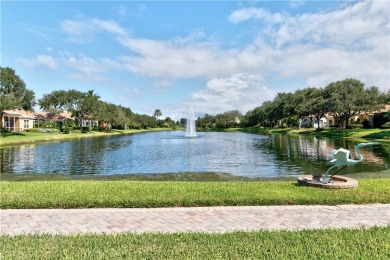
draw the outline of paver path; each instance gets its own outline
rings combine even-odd
[[[372,204],[368,205],[311,206],[256,206],[222,207],[172,208],[134,209],[105,208],[101,209],[17,209],[1,210],[1,234],[11,235],[37,233],[64,234],[89,233],[107,233],[130,232],[138,233],[147,232],[228,232],[242,230],[246,231],[268,229],[266,230],[285,229],[293,230],[325,228],[348,228],[382,226],[390,226],[390,204]]]

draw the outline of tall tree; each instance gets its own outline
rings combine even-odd
[[[383,99],[377,87],[371,87],[367,89],[364,88],[364,83],[356,79],[348,78],[341,81],[333,82],[328,85],[325,89],[324,97],[325,97],[327,104],[328,112],[339,121],[339,130],[342,131],[345,123],[345,127],[348,127],[349,118],[353,116],[361,113],[373,111],[379,108],[383,105]]]
[[[273,113],[275,117],[276,120],[281,120],[283,126],[284,122],[286,122],[288,126],[292,126],[290,125],[296,124],[297,119],[297,115],[296,106],[294,102],[294,95],[291,93],[277,93],[277,94],[273,101],[274,105],[274,109]]]
[[[384,102],[386,104],[390,104],[390,90],[388,90],[386,94],[383,96]]]
[[[213,127],[216,122],[216,117],[208,114],[206,113],[202,118],[198,118],[196,121],[197,126],[201,127],[202,128],[209,128]],[[188,119],[185,119],[185,123],[182,125],[186,125]]]
[[[159,120],[160,116],[162,116],[161,110],[159,109],[155,109],[153,116],[154,117],[158,120]]]
[[[44,94],[44,96],[40,99],[39,99],[38,103],[41,109],[45,111],[55,113],[53,114],[58,114],[65,111],[67,107],[66,108],[68,96],[67,91],[61,90],[56,90],[54,91],[53,91],[49,94]]]
[[[94,90],[89,90],[85,93],[83,93],[82,100],[80,108],[81,112],[84,116],[88,116],[93,117],[94,111],[96,111],[96,110],[98,106],[100,97],[98,94],[94,93]]]
[[[300,119],[304,117],[309,117],[313,116],[317,119],[318,123],[322,117],[323,118],[327,112],[327,103],[324,97],[324,88],[315,88],[309,87],[302,90],[294,92],[296,93],[294,94],[302,97],[294,102],[295,103],[298,113]],[[320,127],[320,123],[317,124],[318,130]]]
[[[99,101],[100,97],[92,90],[90,90],[84,93],[80,91],[72,89],[74,90],[63,91],[63,90],[58,91],[54,91],[49,94],[45,94],[39,101],[40,108],[51,112],[57,113],[65,111],[70,112],[77,122],[80,127],[82,126],[82,120],[88,116],[93,118],[93,113],[97,111],[99,105]]]
[[[144,115],[136,114],[135,117],[138,124],[143,128],[156,127],[157,125],[157,119],[154,117],[148,115],[142,114]]]
[[[25,82],[16,74],[14,69],[7,67],[0,67],[0,111],[8,109],[22,109],[32,111],[35,104],[35,95],[33,91],[26,88]]]
[[[216,117],[216,126],[220,128],[228,128],[235,127],[241,122],[242,118],[242,114],[237,110],[232,110],[234,111],[228,111],[221,114],[217,114]]]

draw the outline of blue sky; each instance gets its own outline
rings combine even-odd
[[[268,100],[272,100],[277,92],[293,91],[310,86],[323,87],[331,82],[349,77],[357,78],[369,86],[374,85],[385,91],[390,88],[390,1],[305,1],[290,1],[1,1],[1,66],[14,68],[16,72],[36,94],[37,99],[54,90],[62,89],[95,90],[104,101],[130,107],[134,112],[152,115],[155,109],[160,109],[164,117],[168,116],[176,120],[186,116],[191,104],[199,117],[205,113],[215,114],[231,110],[240,110],[243,114]]]

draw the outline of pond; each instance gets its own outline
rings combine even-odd
[[[2,173],[21,174],[35,173],[40,174],[87,175],[93,174],[98,175],[147,174],[190,172],[216,172],[252,178],[268,178],[293,177],[304,174],[324,173],[330,164],[332,150],[342,147],[352,151],[356,143],[343,140],[323,139],[301,136],[295,137],[284,135],[262,135],[237,132],[200,132],[196,138],[186,138],[183,131],[167,131],[165,132],[151,132],[139,134],[115,136],[109,136],[101,138],[87,138],[71,141],[48,143],[27,144],[15,146],[4,147],[0,149],[0,169]],[[362,153],[365,158],[363,162],[357,165],[348,167],[343,173],[379,172],[390,168],[390,157],[387,150],[381,146],[361,148]]]

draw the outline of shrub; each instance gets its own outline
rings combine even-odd
[[[371,128],[369,122],[369,120],[368,119],[364,119],[362,126],[362,128],[366,129]]]
[[[86,133],[91,131],[93,129],[90,127],[82,127],[81,130],[82,133]]]
[[[78,129],[76,129],[71,132],[78,134],[82,133],[82,131]]]
[[[28,132],[38,132],[38,129],[36,128],[28,128],[30,129],[26,129],[23,131]]]
[[[36,128],[37,132],[42,133],[58,133],[60,132],[59,129],[53,128]]]
[[[67,134],[71,134],[71,133],[73,129],[73,127],[64,127],[63,130],[64,133]]]
[[[31,128],[29,129],[25,129],[26,132],[31,132],[48,133],[59,133],[60,131],[59,129],[53,128]]]
[[[1,133],[8,133],[9,131],[5,128],[1,127],[0,130]]]
[[[349,129],[358,129],[363,128],[363,124],[355,123],[350,123],[348,126]]]
[[[390,121],[388,122],[387,122],[381,126],[381,128],[386,129],[390,129]]]
[[[57,128],[58,126],[57,122],[55,121],[50,121],[44,122],[45,121],[41,122],[37,122],[36,125],[37,128]]]
[[[71,127],[73,128],[77,126],[77,124],[75,120],[67,119],[63,122],[63,126],[66,127]]]

